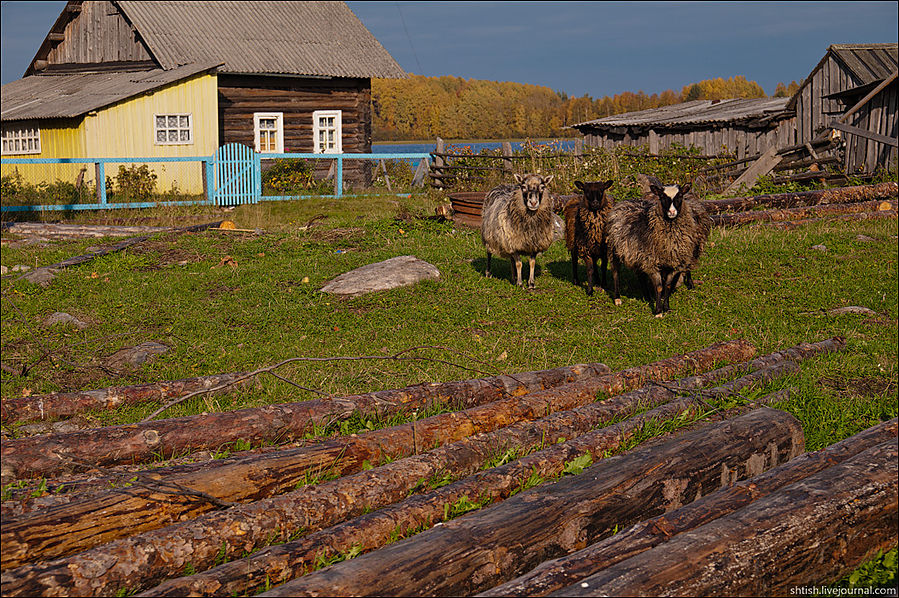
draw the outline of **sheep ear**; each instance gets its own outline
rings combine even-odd
[[[663,187],[654,183],[649,182],[649,190],[654,194],[660,197],[664,196],[664,191]]]
[[[580,181],[574,181],[576,182],[574,184],[576,188],[582,191],[584,191],[584,183]]]
[[[543,184],[545,185],[549,185],[549,183],[553,180],[554,176],[555,175],[551,175],[543,179]]]
[[[521,184],[523,182],[523,178],[519,174],[515,173],[517,174],[513,174],[513,176],[515,180],[518,184]]]
[[[691,183],[687,183],[680,187],[680,194],[684,195],[688,193],[690,190],[692,185]]]
[[[607,189],[611,188],[614,184],[614,180],[609,180],[605,182],[602,184],[604,190]]]

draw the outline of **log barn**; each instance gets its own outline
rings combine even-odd
[[[843,156],[843,170],[848,174],[873,174],[878,166],[889,167],[895,164],[897,157],[897,137],[899,133],[899,118],[897,114],[897,70],[899,47],[896,43],[875,44],[835,44],[830,46],[824,56],[805,79],[786,107],[796,113],[797,135],[799,142],[807,142],[836,128],[844,139]]]
[[[402,78],[408,76],[344,2],[168,1],[69,1],[44,40],[22,79],[3,86],[3,156],[90,158],[211,155],[217,147],[236,141],[261,152],[356,153],[371,151],[371,77]],[[366,183],[368,169],[356,161],[349,161],[343,173],[347,183]],[[118,109],[121,114],[100,129],[95,124],[108,112]],[[94,80],[102,81],[102,102],[96,98]]]
[[[571,126],[585,135],[585,145],[610,149],[617,145],[648,146],[652,155],[676,145],[698,148],[703,155],[733,154],[740,159],[762,153],[772,145],[787,145],[794,142],[795,121],[794,113],[786,107],[790,98],[763,98],[755,99],[696,100],[668,106],[606,117]]]

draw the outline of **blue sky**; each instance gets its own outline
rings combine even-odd
[[[710,78],[742,75],[759,83],[770,95],[778,82],[799,81],[811,71],[832,43],[866,43],[897,42],[898,2],[438,2],[348,1],[349,6],[407,72],[432,76],[451,75],[460,77],[537,84],[575,96],[588,94],[595,98],[627,91],[655,93]],[[1,55],[3,84],[21,77],[47,32],[64,7],[65,1],[24,2],[2,1]]]

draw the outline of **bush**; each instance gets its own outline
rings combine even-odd
[[[115,178],[115,189],[119,199],[128,200],[135,200],[146,201],[150,200],[155,192],[157,176],[146,164],[139,166],[132,166],[126,169],[122,164],[119,167],[118,173]]]
[[[313,164],[308,160],[302,159],[276,159],[273,164],[262,173],[262,183],[263,195],[299,195],[305,193],[315,185]]]

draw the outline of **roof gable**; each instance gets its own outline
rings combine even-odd
[[[344,2],[210,1],[189,2],[164,0],[160,1],[119,1],[118,5],[145,41],[153,57],[166,69],[191,62],[214,60],[224,63],[219,72],[226,73],[340,77],[406,77],[405,73]]]

